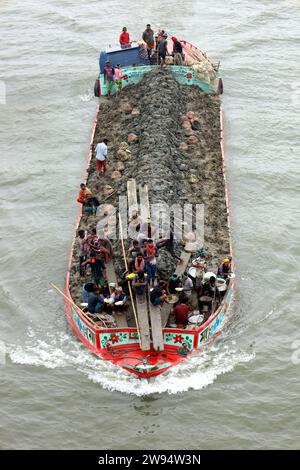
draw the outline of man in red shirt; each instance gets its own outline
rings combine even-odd
[[[119,37],[119,42],[122,49],[131,47],[131,44],[129,34],[126,27],[123,27],[122,32]]]
[[[172,311],[171,313],[175,316],[175,321],[178,326],[178,324],[186,326],[188,323],[188,319],[189,313],[193,310],[191,309],[193,308],[188,305],[183,303],[179,303]]]

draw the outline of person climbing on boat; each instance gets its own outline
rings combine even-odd
[[[102,141],[97,144],[96,149],[95,148],[96,153],[97,171],[99,177],[102,170],[104,175],[106,171],[106,165],[108,157],[108,144],[109,140],[105,137]]]
[[[79,246],[79,269],[80,277],[82,278],[86,277],[85,276],[86,267],[82,267],[82,262],[86,261],[89,251],[89,247],[87,239],[87,231],[82,229],[81,228],[78,232],[77,239]]]
[[[122,30],[122,32],[119,37],[119,42],[122,49],[130,48],[131,46],[130,36],[128,32],[126,27],[123,27]]]
[[[81,183],[80,188],[80,190],[78,194],[77,201],[78,203],[82,204],[83,212],[88,213],[94,213],[95,215],[98,206],[100,205],[99,201],[97,197],[93,196],[92,191],[83,183]]]
[[[230,262],[231,262],[230,258],[226,258],[224,259],[223,259],[221,264],[219,265],[218,270],[218,276],[223,277],[221,278],[227,279],[230,274],[232,273],[231,268]]]
[[[145,274],[144,271],[139,271],[135,277],[132,282],[132,286],[135,290],[136,294],[141,297],[144,295],[145,290],[147,283],[147,279]]]
[[[91,251],[89,258],[83,263],[82,264],[83,267],[87,265],[90,265],[92,274],[93,282],[98,286],[105,281],[104,280],[105,265],[103,261],[95,252]]]
[[[150,24],[147,24],[145,31],[143,33],[142,38],[143,40],[146,44],[149,61],[151,61],[151,58],[152,52],[155,46],[154,35],[154,33],[152,29]]]
[[[174,248],[174,234],[172,230],[171,229],[167,231],[164,239],[158,241],[156,246],[159,249],[163,247],[165,247],[167,251],[169,251],[171,255],[179,261],[179,263],[182,263],[182,260],[180,256],[176,255]]]
[[[117,93],[118,95],[122,90],[122,70],[120,64],[117,64],[116,68],[115,69],[115,74]]]
[[[142,255],[140,254],[138,254],[135,259],[134,264],[134,269],[133,269],[136,274],[140,273],[140,272],[144,273],[145,271],[145,261]]]
[[[135,268],[135,266],[134,268],[136,258],[140,255],[143,259],[143,251],[139,244],[140,243],[136,240],[133,240],[133,242],[128,251],[127,255],[127,259],[128,269],[129,273],[130,273],[134,272]]]
[[[174,65],[183,65],[184,58],[182,45],[181,44],[175,36],[172,36],[173,45],[173,49],[172,54],[174,58]]]
[[[158,256],[158,251],[152,239],[150,239],[146,241],[145,246],[145,250],[146,270],[149,284],[153,286],[154,286],[156,274],[156,269],[157,269],[156,265],[157,263],[156,259]]]
[[[112,89],[114,85],[115,79],[114,81],[115,71],[111,64],[109,60],[108,59],[105,63],[104,72],[104,82],[106,86],[107,96],[110,96],[111,94]]]
[[[128,228],[128,234],[130,238],[134,240],[138,238],[137,237],[141,227],[144,223],[143,219],[142,218],[136,210],[132,215],[129,221]]]
[[[159,41],[157,47],[158,59],[160,63],[160,68],[162,69],[165,63],[166,55],[168,54],[168,50],[167,46],[168,46],[167,36],[166,32]]]

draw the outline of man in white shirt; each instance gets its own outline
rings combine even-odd
[[[98,143],[95,150],[96,150],[96,155],[97,169],[98,177],[103,169],[103,171],[104,175],[106,171],[106,163],[108,156],[108,150],[107,146],[108,142],[108,139],[104,138],[101,143]]]

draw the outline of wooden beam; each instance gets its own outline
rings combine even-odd
[[[129,179],[127,182],[127,192],[128,206],[128,210],[129,218],[131,218],[134,213],[138,211],[137,191],[136,184],[136,180],[134,179]]]
[[[151,215],[149,199],[148,190],[148,186],[146,185],[139,185],[139,192],[140,210],[140,214],[143,220],[146,221],[150,219]]]
[[[150,348],[150,333],[148,315],[148,311],[147,302],[145,301],[140,303],[136,302],[136,308],[139,325],[140,335],[141,344],[141,348],[143,351],[151,349]]]
[[[190,260],[191,254],[192,253],[185,252],[183,249],[180,256],[182,260],[182,262],[178,264],[175,273],[176,275],[181,276],[186,270]]]
[[[149,302],[150,315],[151,325],[152,336],[153,346],[154,350],[158,350],[162,351],[164,350],[164,346],[162,328],[162,324],[161,311],[159,307],[155,307]]]

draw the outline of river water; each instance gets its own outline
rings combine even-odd
[[[0,7],[0,136],[1,146],[0,225],[0,339],[1,409],[0,448],[158,449],[299,448],[300,363],[299,302],[299,141],[298,134],[300,97],[299,76],[299,37],[300,3],[296,0],[237,0],[206,2],[200,0],[140,2],[63,0],[28,1],[2,0]],[[99,52],[103,46],[114,43],[122,26],[126,25],[134,38],[138,38],[147,22],[162,24],[165,29],[193,42],[221,63],[225,89],[223,100],[225,115],[229,186],[232,208],[232,235],[239,287],[236,312],[220,338],[209,351],[150,383],[141,381],[92,356],[71,334],[65,322],[62,301],[48,287],[49,280],[63,285],[77,210],[76,193],[83,176],[91,126],[96,106],[93,91]]]

